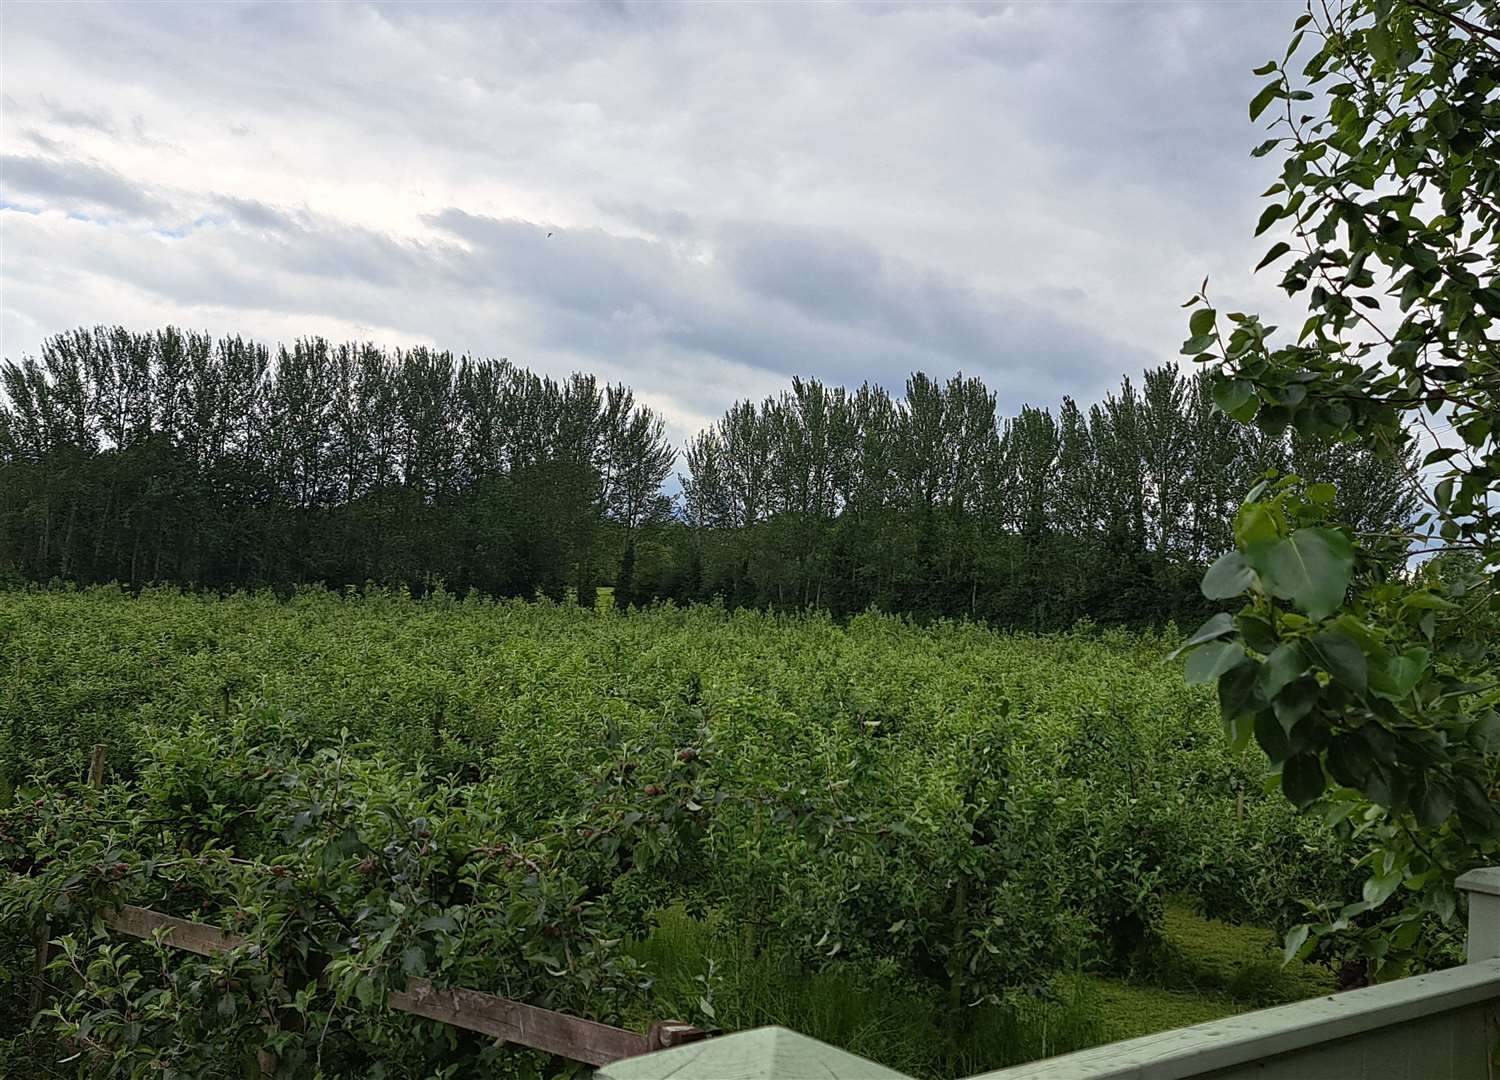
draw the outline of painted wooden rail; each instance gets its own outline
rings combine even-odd
[[[389,992],[387,1005],[392,1009],[474,1031],[509,1042],[597,1066],[706,1038],[708,1034],[691,1025],[675,1021],[655,1022],[646,1035],[471,989],[434,987],[428,979],[409,979],[406,990]],[[209,957],[243,945],[245,939],[211,926],[131,905],[105,915],[104,922],[118,933],[142,939],[159,939],[168,946]]]
[[[1500,1043],[1500,867],[1463,874],[1456,883],[1469,898],[1468,962],[1459,967],[1099,1047],[970,1078],[977,1080],[1498,1080],[1496,1050]],[[597,1071],[597,1080],[908,1080],[900,1073],[785,1029],[763,1028],[619,1061]]]

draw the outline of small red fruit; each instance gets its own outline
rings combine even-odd
[[[699,756],[697,751],[692,748],[686,748],[679,751],[676,756],[679,761],[688,762],[696,760]]]
[[[659,796],[664,794],[664,789],[658,785],[652,784],[644,787],[644,794],[651,796]]]

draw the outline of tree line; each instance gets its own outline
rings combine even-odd
[[[1077,621],[1144,622],[1193,617],[1203,606],[1195,584],[1205,563],[1233,546],[1229,523],[1242,495],[1268,467],[1335,483],[1344,517],[1372,531],[1412,515],[1411,462],[1287,431],[1268,433],[1238,425],[1214,406],[1206,380],[1164,365],[1086,409],[1072,400],[1002,418],[994,395],[978,378],[911,376],[899,397],[869,382],[853,390],[801,379],[765,402],[738,402],[677,454],[658,415],[625,388],[579,374],[559,383],[510,364],[421,348],[394,351],[309,337],[284,347],[168,329],[140,334],[118,327],[75,330],[46,340],[40,354],[0,368],[0,572],[20,581],[171,582],[198,587],[394,584],[506,595],[591,596],[598,585],[613,585],[618,604],[722,597],[727,604],[854,612],[873,605],[923,616],[964,615],[1041,629]],[[678,461],[680,493],[664,490]]]
[[[174,582],[212,588],[322,582],[336,587],[386,581],[421,589],[434,580],[499,595],[591,589],[605,562],[600,542],[607,524],[627,533],[670,511],[661,489],[675,459],[659,415],[635,402],[631,390],[579,374],[561,383],[510,365],[421,348],[394,351],[309,337],[275,350],[235,336],[217,339],[173,329],[137,334],[118,327],[75,331],[48,339],[38,357],[6,365],[0,374],[7,399],[0,416],[0,564],[28,580]]]

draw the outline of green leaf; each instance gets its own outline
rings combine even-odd
[[[1286,214],[1286,208],[1280,204],[1272,204],[1263,211],[1257,223],[1254,235],[1259,236],[1271,227],[1278,220]]]
[[[1335,679],[1346,687],[1359,693],[1365,693],[1368,683],[1368,663],[1365,655],[1356,642],[1341,630],[1331,629],[1315,635],[1309,639],[1309,644],[1322,667]]]
[[[1249,105],[1249,120],[1255,121],[1271,101],[1277,97],[1282,83],[1278,80],[1265,85],[1252,99]]]
[[[1190,334],[1195,337],[1213,334],[1215,327],[1215,320],[1216,312],[1210,308],[1203,308],[1193,312],[1189,324]]]
[[[373,979],[369,976],[360,976],[354,985],[354,995],[361,1005],[368,1006],[372,1005],[378,993],[378,989]]]
[[[1274,541],[1279,537],[1280,531],[1276,517],[1266,506],[1253,503],[1242,507],[1236,516],[1235,529],[1235,540],[1238,547],[1243,551],[1254,549]]]
[[[1309,935],[1310,929],[1310,924],[1301,924],[1290,929],[1285,933],[1283,955],[1283,963],[1287,964],[1298,958]]]
[[[1268,710],[1257,714],[1254,719],[1254,732],[1256,740],[1270,761],[1275,765],[1284,761],[1291,755],[1291,746],[1286,732],[1276,718]]]
[[[1325,483],[1317,483],[1309,486],[1305,493],[1308,500],[1316,504],[1323,505],[1333,502],[1337,494],[1337,489],[1333,484]]]
[[[1480,716],[1469,728],[1466,735],[1467,740],[1482,753],[1490,753],[1500,749],[1500,714],[1493,709]]]
[[[1328,771],[1340,785],[1363,791],[1375,762],[1367,741],[1357,732],[1336,734],[1330,743],[1327,755]]]
[[[1289,733],[1301,720],[1309,714],[1320,698],[1322,690],[1316,679],[1311,677],[1302,677],[1294,681],[1282,689],[1272,702],[1274,712],[1284,731]]]
[[[1306,667],[1306,662],[1298,645],[1293,642],[1287,642],[1278,646],[1267,658],[1260,670],[1260,687],[1268,700],[1276,697],[1283,689],[1301,675]]]
[[[1287,798],[1300,808],[1305,808],[1318,798],[1324,790],[1326,782],[1322,766],[1317,753],[1303,753],[1292,756],[1285,761],[1282,768],[1282,789]]]
[[[1435,828],[1448,819],[1455,809],[1455,801],[1451,792],[1441,785],[1429,781],[1423,785],[1415,803],[1416,815],[1420,824],[1427,828]]]
[[[1281,642],[1276,632],[1265,618],[1248,611],[1242,611],[1235,619],[1237,629],[1249,647],[1264,654],[1269,654],[1277,648]]]
[[[1216,379],[1212,386],[1211,394],[1216,406],[1227,414],[1232,415],[1249,401],[1254,395],[1254,388],[1250,383],[1239,379]]]
[[[1270,264],[1291,250],[1290,245],[1284,241],[1277,241],[1267,252],[1253,270],[1258,271]]]
[[[1259,688],[1257,676],[1260,665],[1247,663],[1233,668],[1219,678],[1217,689],[1221,715],[1227,721],[1265,710],[1268,701]]]
[[[1255,575],[1238,551],[1230,551],[1219,557],[1210,567],[1202,580],[1201,590],[1207,599],[1225,599],[1239,595],[1252,587],[1255,582]]]
[[[1195,646],[1221,637],[1235,629],[1234,619],[1227,613],[1218,613],[1204,622],[1176,649],[1169,653],[1167,659],[1172,659]]]
[[[1186,681],[1190,684],[1207,683],[1245,662],[1247,658],[1239,642],[1216,642],[1199,647],[1189,655],[1186,666]]]
[[[408,946],[401,954],[401,964],[402,970],[406,975],[420,976],[425,974],[427,969],[427,963],[424,951],[416,946]]]
[[[1369,675],[1370,687],[1375,694],[1393,701],[1401,701],[1411,693],[1428,667],[1431,655],[1428,649],[1417,647],[1393,657],[1379,659],[1372,665]]]
[[[1350,540],[1340,532],[1322,528],[1302,528],[1275,544],[1251,546],[1247,551],[1247,560],[1259,575],[1263,585],[1275,596],[1292,601],[1312,619],[1324,619],[1341,605],[1353,574],[1354,554]]]
[[[1378,907],[1396,891],[1404,876],[1404,866],[1398,866],[1384,874],[1377,874],[1366,880],[1362,889],[1363,899],[1370,909]]]

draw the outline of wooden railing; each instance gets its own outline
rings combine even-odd
[[[428,979],[409,979],[405,990],[390,992],[386,1001],[389,1008],[596,1066],[705,1038],[707,1033],[679,1021],[657,1021],[643,1034],[475,990],[453,987],[434,987]],[[141,939],[158,940],[170,947],[205,956],[224,953],[244,945],[245,939],[211,926],[131,905],[105,915],[104,922],[118,933]],[[263,1058],[263,1069],[275,1065]]]
[[[389,992],[386,1003],[391,1009],[484,1034],[511,1043],[598,1066],[707,1038],[709,1033],[677,1020],[656,1021],[643,1034],[479,991],[456,987],[435,987],[428,979],[410,978],[404,990]],[[104,916],[104,922],[115,932],[140,939],[157,940],[170,947],[204,956],[222,954],[244,945],[245,939],[212,926],[128,904]],[[39,1011],[49,950],[49,931],[45,922],[38,929],[36,948],[36,973],[31,1012]],[[104,786],[106,745],[96,744],[90,756],[88,786],[97,791]],[[276,1063],[264,1051],[259,1055],[262,1072],[272,1072]]]

